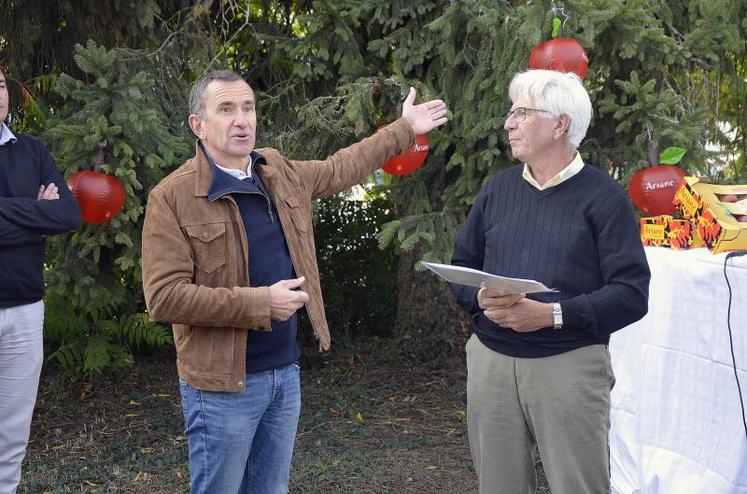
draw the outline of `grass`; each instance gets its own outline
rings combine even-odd
[[[463,360],[439,367],[417,364],[398,357],[386,357],[379,350],[387,344],[381,341],[321,355],[308,348],[302,361],[303,404],[294,457],[290,492],[300,494],[477,493],[477,480],[472,468],[466,434],[465,368]],[[73,381],[51,365],[44,369],[19,493],[188,493],[188,463],[173,351],[165,350],[139,360],[137,366],[125,374],[109,374],[82,381]],[[540,493],[549,493],[540,476]]]

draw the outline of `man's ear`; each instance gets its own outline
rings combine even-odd
[[[559,116],[555,128],[555,134],[557,138],[565,136],[569,133],[571,121],[570,117],[564,114]]]
[[[188,122],[190,127],[192,131],[196,137],[201,139],[203,138],[202,123],[202,119],[198,115],[192,114],[188,117]]]

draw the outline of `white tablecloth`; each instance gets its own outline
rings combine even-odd
[[[611,469],[613,492],[623,494],[747,494],[747,441],[733,365],[727,325],[728,290],[724,275],[724,254],[714,255],[704,248],[687,251],[675,251],[664,248],[647,247],[646,252],[652,275],[648,315],[640,321],[613,334],[610,344],[613,366],[617,381],[612,393],[611,431]],[[747,401],[747,256],[728,259],[727,272],[732,290],[731,325],[737,370],[744,400]]]

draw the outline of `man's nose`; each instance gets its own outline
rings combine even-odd
[[[246,114],[242,111],[240,111],[234,120],[234,125],[238,127],[244,127],[248,126],[249,122],[249,120]]]

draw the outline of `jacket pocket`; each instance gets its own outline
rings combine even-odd
[[[226,227],[225,223],[211,223],[207,224],[185,226],[185,229],[189,237],[193,252],[193,259],[196,266],[199,270],[207,273],[211,273],[226,263]]]
[[[284,199],[287,206],[288,206],[289,214],[295,228],[302,232],[307,232],[309,228],[309,214],[302,209],[300,202],[296,196],[288,196]]]

